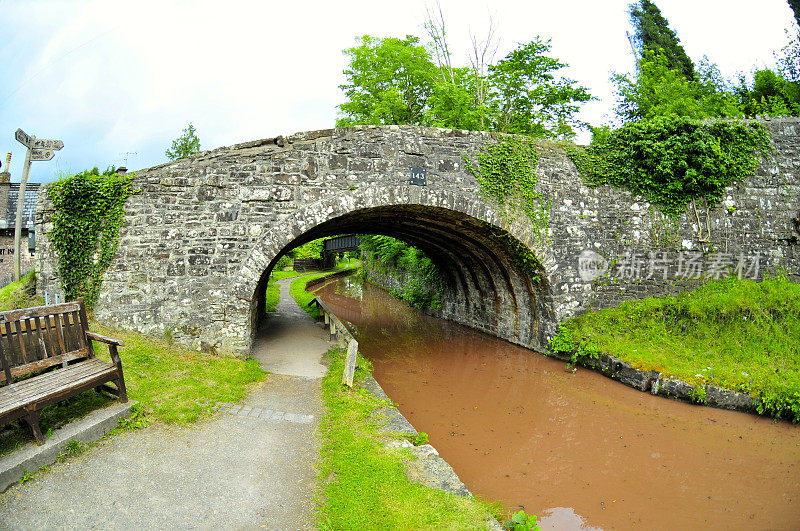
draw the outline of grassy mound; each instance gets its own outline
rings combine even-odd
[[[673,297],[651,298],[621,304],[618,308],[587,312],[579,317],[566,321],[550,346],[553,351],[578,357],[584,355],[595,356],[602,352],[631,363],[636,368],[656,371],[696,384],[708,384],[749,393],[763,401],[765,410],[773,415],[800,422],[800,285],[781,277],[759,282],[729,278],[710,282],[696,290]]]

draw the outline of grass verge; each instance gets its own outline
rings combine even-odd
[[[406,476],[403,460],[410,457],[398,449],[387,448],[383,442],[387,436],[378,435],[372,416],[374,410],[384,404],[365,390],[355,388],[351,390],[341,385],[344,352],[334,348],[329,354],[332,363],[322,384],[322,389],[326,412],[320,424],[320,432],[322,441],[319,480],[318,526],[323,529],[468,529],[485,528],[490,514],[482,503],[474,499],[460,497],[410,482]],[[356,376],[357,381],[369,373],[369,362],[360,358]]]
[[[623,303],[617,308],[585,313],[562,324],[561,329],[550,345],[553,351],[574,356],[597,356],[601,352],[629,362],[636,368],[658,371],[694,384],[708,384],[748,393],[762,400],[766,412],[798,422],[800,418],[800,284],[779,277],[759,282],[729,278],[709,282],[699,289],[673,297],[653,298]]]
[[[266,301],[265,306],[265,311],[269,313],[277,311],[277,306],[280,299],[280,285],[277,284],[277,281],[287,278],[295,277],[299,274],[294,271],[274,271],[271,275],[268,284],[265,297]]]
[[[27,307],[32,307],[44,305],[43,299],[35,295],[35,274],[32,272],[25,277],[0,289],[0,311],[7,311]]]

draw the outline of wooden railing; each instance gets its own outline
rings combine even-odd
[[[310,304],[316,304],[324,320],[325,325],[329,326],[330,339],[336,338],[340,347],[347,349],[343,374],[342,383],[352,388],[358,350],[358,342],[336,315],[331,310],[319,297],[315,297]]]

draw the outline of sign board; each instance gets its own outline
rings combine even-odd
[[[410,167],[410,176],[409,183],[421,186],[427,186],[426,168],[420,168]]]
[[[30,149],[32,147],[31,145],[32,137],[26,133],[22,130],[18,128],[15,133],[15,139]]]
[[[52,160],[55,154],[53,150],[47,149],[32,149],[30,153],[30,161],[47,161]]]
[[[64,144],[62,140],[45,139],[35,138],[32,146],[29,146],[33,149],[46,150],[52,150],[56,151],[62,149]]]

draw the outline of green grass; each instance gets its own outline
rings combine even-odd
[[[266,291],[266,301],[265,312],[275,312],[280,299],[280,287],[276,282],[286,278],[290,278],[298,275],[298,273],[294,271],[274,271],[270,277]]]
[[[656,371],[696,384],[708,384],[749,393],[764,402],[766,412],[800,422],[800,285],[780,277],[760,282],[730,278],[710,282],[698,289],[675,297],[651,298],[621,304],[618,308],[586,313],[562,324],[561,330],[551,343],[551,350],[569,354],[595,355],[602,352],[629,362],[636,368]]]
[[[43,299],[35,295],[35,274],[32,272],[25,277],[21,278],[19,282],[12,283],[0,289],[0,311],[6,311],[21,308],[45,305]]]
[[[129,397],[140,402],[148,414],[165,423],[187,424],[208,416],[217,402],[236,402],[242,399],[253,385],[264,380],[266,374],[257,360],[194,351],[134,332],[125,332],[108,328],[98,324],[92,324],[92,328],[99,333],[124,340],[125,346],[119,350]],[[107,359],[107,348],[97,343],[95,349],[99,357]]]
[[[323,396],[326,412],[320,424],[322,445],[319,478],[318,526],[323,529],[466,529],[485,528],[490,515],[485,505],[474,499],[460,497],[412,483],[407,478],[403,462],[410,457],[401,450],[387,448],[378,434],[373,419],[373,411],[384,404],[365,390],[345,388],[341,383],[344,352],[335,349],[329,353],[331,365],[322,385]],[[369,362],[360,358],[356,376],[356,381],[369,373]]]

